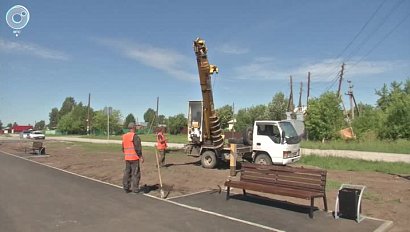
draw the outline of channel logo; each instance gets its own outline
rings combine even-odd
[[[27,8],[21,5],[15,5],[9,9],[6,15],[6,21],[9,26],[9,27],[13,29],[13,33],[18,37],[21,31],[28,23],[30,18],[30,14]]]

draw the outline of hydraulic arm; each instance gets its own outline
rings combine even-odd
[[[222,131],[220,125],[220,121],[216,114],[214,107],[212,88],[211,81],[211,75],[218,72],[218,68],[214,65],[210,65],[208,61],[207,54],[207,48],[203,39],[197,38],[194,42],[193,46],[197,58],[197,62],[201,89],[202,93],[203,107],[203,112],[204,128],[202,128],[203,140],[205,145],[213,145],[216,149],[222,148],[224,143],[222,135]]]

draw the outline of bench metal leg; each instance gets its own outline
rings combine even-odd
[[[326,212],[328,211],[327,202],[326,193],[323,197],[324,204],[324,208]]]
[[[246,191],[247,190],[243,189],[243,195],[246,196]]]
[[[313,213],[314,203],[314,199],[312,196],[311,200],[311,204],[309,213],[309,217],[312,218],[313,218]]]
[[[229,200],[230,194],[230,188],[228,185],[227,188],[226,200]]]

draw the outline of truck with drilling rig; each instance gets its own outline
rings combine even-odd
[[[185,150],[191,155],[200,157],[201,161],[201,165],[205,168],[214,168],[220,162],[225,161],[229,161],[232,150],[229,145],[225,147],[225,143],[222,129],[220,125],[220,121],[214,107],[211,75],[218,72],[217,66],[209,64],[207,53],[207,48],[204,40],[197,38],[194,42],[193,46],[197,61],[202,97],[202,101],[190,101],[188,109],[188,143]],[[255,121],[253,125],[243,132],[243,138],[238,140],[230,140],[229,143],[236,143],[235,155],[239,158],[253,162],[267,165],[276,164],[285,165],[299,160],[301,156],[300,153],[300,138],[290,121]]]

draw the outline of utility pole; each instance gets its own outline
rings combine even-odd
[[[344,73],[344,69],[345,63],[343,63],[341,67],[341,71],[339,77],[339,81],[338,90],[337,95],[338,93],[338,97],[341,97],[340,90],[341,92],[341,86],[343,78]]]
[[[90,133],[90,98],[91,94],[89,93],[88,99],[88,103],[87,116],[87,134],[89,137]]]
[[[109,119],[110,121],[110,115],[112,112],[112,107],[105,107],[104,110],[106,112],[107,116],[107,140],[109,140],[110,136],[110,124]]]
[[[307,98],[306,107],[307,109],[309,104],[310,90],[310,72],[308,72],[308,76],[307,89]]]
[[[157,128],[159,125],[158,110],[159,108],[159,97],[157,97],[156,110],[156,114],[157,124]]]
[[[290,76],[290,94],[288,102],[287,111],[289,112],[293,112],[293,87],[292,76]]]
[[[301,104],[302,98],[303,83],[304,82],[300,82],[300,89],[299,96],[298,109],[299,107],[298,111],[301,112],[302,112],[302,102]]]
[[[345,94],[349,96],[350,103],[351,117],[352,121],[354,118],[354,114],[353,99],[353,90],[352,92],[353,85],[352,85],[350,80],[346,81],[349,83],[349,89],[347,94]]]

